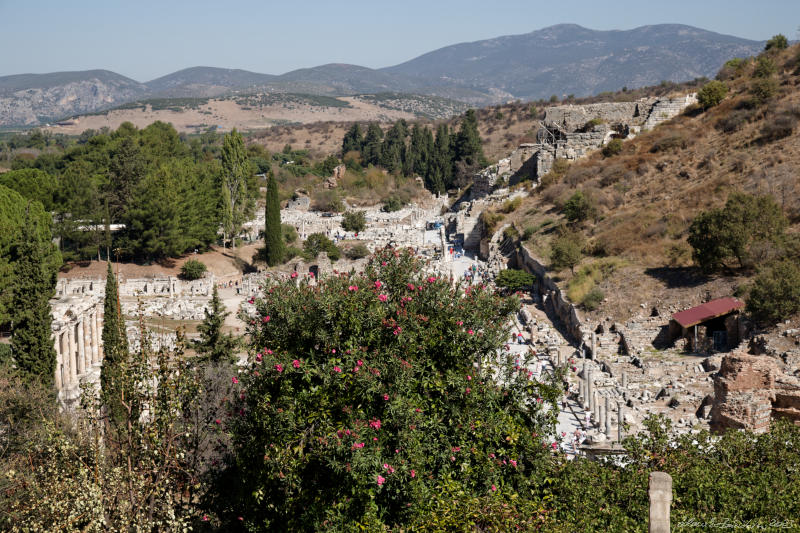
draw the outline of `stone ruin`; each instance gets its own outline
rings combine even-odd
[[[607,144],[613,138],[630,138],[678,115],[689,106],[697,102],[696,93],[683,96],[674,98],[645,98],[632,102],[622,102],[556,106],[547,108],[544,118],[537,133],[537,142],[522,144],[509,157],[477,173],[474,179],[471,198],[475,199],[489,194],[498,181],[507,181],[510,186],[526,179],[536,183],[552,169],[554,161],[558,159],[575,160],[583,157]]]
[[[788,373],[779,359],[768,356],[754,356],[740,352],[725,356],[722,360],[719,371],[714,378],[714,400],[711,412],[711,428],[718,432],[729,428],[740,429],[748,429],[757,433],[767,432],[771,419],[785,418],[800,426],[800,379],[796,376]]]
[[[99,382],[100,368],[103,357],[102,335],[103,319],[103,300],[93,296],[65,296],[51,302],[53,342],[56,354],[55,385],[58,396],[63,405],[69,406],[74,404],[80,396],[80,385],[87,382],[94,383]]]

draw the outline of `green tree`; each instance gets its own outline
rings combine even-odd
[[[40,202],[46,211],[53,211],[55,204],[55,199],[58,192],[58,183],[55,177],[43,171],[36,169],[15,170],[0,174],[0,184],[18,192],[24,197],[30,200],[34,200]]]
[[[551,267],[556,270],[561,270],[568,267],[574,274],[574,267],[581,261],[584,244],[584,240],[583,236],[580,232],[562,228],[551,244],[551,252],[550,257],[551,263]]]
[[[213,289],[212,298],[208,306],[204,311],[205,317],[202,323],[197,326],[200,337],[196,344],[197,352],[207,357],[213,362],[234,362],[234,352],[237,342],[233,336],[222,332],[225,319],[230,313],[225,311],[225,307],[218,295],[216,284]]]
[[[228,203],[223,208],[223,225],[225,233],[224,238],[229,239],[235,248],[235,238],[253,208],[253,198],[256,193],[250,179],[252,174],[244,148],[244,142],[240,133],[235,128],[223,139],[222,158],[222,185],[226,190],[223,194],[223,200]]]
[[[382,149],[382,142],[384,135],[382,130],[377,123],[370,123],[368,127],[363,146],[362,153],[363,160],[367,164],[378,165],[381,163]]]
[[[144,177],[147,171],[146,162],[136,138],[136,128],[129,123],[123,123],[118,130],[119,135],[110,153],[109,170],[109,181],[106,191],[108,196],[112,219],[116,221],[121,220],[129,207],[135,188]]]
[[[406,154],[405,138],[408,133],[407,125],[404,120],[397,120],[388,131],[383,142],[381,149],[381,154],[380,163],[388,172],[397,172],[402,171],[403,164]]]
[[[366,227],[366,218],[365,211],[348,211],[343,214],[342,227],[345,231],[362,232]]]
[[[52,336],[51,326],[52,320],[49,299],[54,295],[56,280],[55,272],[47,265],[47,252],[51,244],[39,242],[38,235],[37,221],[28,208],[20,238],[11,249],[11,260],[15,266],[15,281],[13,289],[12,314],[13,325],[11,342],[14,358],[19,368],[30,377],[51,384],[54,379],[56,364],[56,356]]]
[[[365,140],[359,124],[358,123],[354,123],[344,136],[342,143],[342,149],[341,154],[343,158],[347,153],[352,151],[361,152],[364,146]]]
[[[207,269],[206,265],[201,261],[194,259],[190,259],[181,266],[181,278],[188,280],[196,280],[202,278],[205,273],[206,273]]]
[[[463,160],[467,166],[473,167],[482,166],[486,163],[482,148],[482,144],[478,128],[477,117],[474,109],[469,109],[465,114],[461,122],[460,127],[455,139],[455,160]]]
[[[733,193],[729,197],[723,209],[714,209],[699,214],[689,227],[688,243],[693,249],[693,259],[707,273],[728,266],[727,261],[732,258],[738,262],[739,267],[753,266],[753,245],[778,244],[788,223],[779,205],[769,196],[755,196],[742,193]]]
[[[103,342],[103,359],[101,369],[101,380],[102,402],[112,424],[121,424],[125,417],[125,409],[122,404],[122,398],[130,397],[131,391],[125,389],[122,374],[129,355],[127,335],[124,319],[121,314],[117,281],[112,269],[112,265],[108,261],[104,305],[103,328],[101,337]]]
[[[495,279],[496,285],[512,292],[524,290],[530,288],[536,279],[530,274],[523,270],[509,268],[501,271]]]
[[[447,124],[440,124],[437,129],[432,156],[428,169],[428,173],[424,178],[426,187],[433,193],[438,194],[444,193],[452,182],[453,168],[453,159],[452,138]]]
[[[275,179],[274,174],[270,172],[268,178],[266,197],[265,214],[265,231],[264,235],[265,243],[265,258],[268,265],[273,266],[279,264],[283,261],[286,254],[286,246],[282,237],[280,206],[277,183]]]
[[[728,87],[723,82],[714,80],[703,86],[698,92],[697,96],[699,104],[705,109],[708,109],[717,105],[723,100],[728,91]]]
[[[573,222],[581,222],[597,216],[597,209],[593,200],[589,195],[580,190],[578,190],[569,197],[562,210],[568,221]]]
[[[753,74],[757,78],[769,78],[773,76],[777,71],[777,66],[773,60],[769,57],[765,56],[762,56],[757,59]]]
[[[603,147],[602,152],[603,156],[607,158],[612,157],[621,153],[623,147],[623,143],[621,139],[616,138],[612,139]]]
[[[337,261],[341,256],[341,250],[336,246],[334,242],[321,233],[312,233],[303,243],[304,252],[308,260],[314,260],[320,252],[325,252],[331,261]]]
[[[788,46],[788,39],[782,34],[777,34],[770,38],[767,42],[765,46],[765,51],[776,50],[785,50]]]
[[[754,280],[747,299],[746,306],[747,312],[759,323],[772,325],[794,315],[800,311],[800,270],[794,261],[784,259],[775,262],[760,270]]]

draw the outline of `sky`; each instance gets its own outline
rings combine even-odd
[[[447,45],[533,31],[556,24],[573,23],[597,30],[628,29],[648,24],[680,23],[735,36],[764,41],[778,32],[796,40],[800,23],[800,0],[546,0],[237,0],[125,0],[0,0],[0,75],[95,69],[107,69],[143,82],[192,66],[233,67],[272,75],[328,63],[349,63],[374,68],[391,66]]]

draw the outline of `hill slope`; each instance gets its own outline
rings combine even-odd
[[[228,69],[212,67],[193,67],[178,71],[145,83],[150,96],[169,97],[209,97],[221,95],[231,90],[249,87],[260,87],[275,79],[274,75],[256,73],[238,69]]]

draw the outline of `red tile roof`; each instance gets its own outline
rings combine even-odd
[[[701,305],[673,314],[672,318],[682,326],[686,328],[690,327],[710,319],[724,315],[744,307],[744,303],[735,298],[729,297],[713,300]]]

